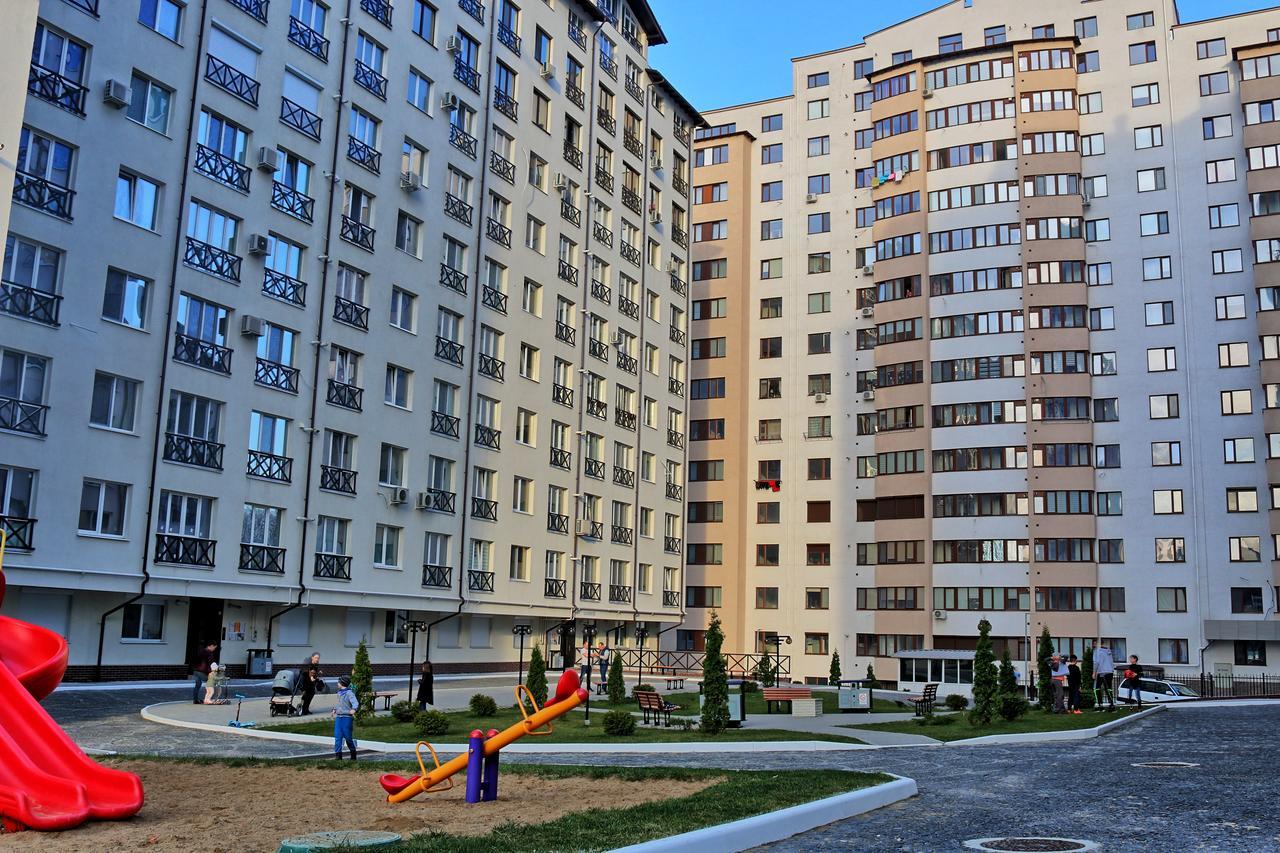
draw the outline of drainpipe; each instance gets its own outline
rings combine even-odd
[[[174,248],[169,279],[171,283],[165,323],[164,342],[159,381],[159,394],[156,406],[154,437],[148,483],[141,564],[142,580],[137,594],[102,613],[99,618],[97,647],[93,681],[101,681],[105,638],[105,627],[108,617],[143,598],[150,580],[149,564],[156,485],[160,457],[162,453],[161,438],[164,434],[165,391],[173,329],[173,319],[178,291],[176,280],[184,233],[183,222],[195,123],[196,95],[199,86],[201,62],[207,17],[208,0],[202,0],[188,115],[185,149],[178,198],[180,203],[175,227]]]

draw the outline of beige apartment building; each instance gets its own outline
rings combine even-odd
[[[647,58],[666,38],[646,0],[403,0],[140,0],[40,0],[19,133],[13,133],[16,173],[0,288],[0,524],[8,535],[6,612],[69,636],[72,678],[181,676],[197,644],[215,640],[235,674],[255,649],[273,648],[276,664],[296,663],[315,650],[338,671],[365,639],[376,667],[402,672],[425,648],[444,671],[515,667],[521,625],[557,659],[591,632],[622,647],[649,646],[682,619],[690,135],[702,119]]]
[[[1280,279],[1280,9],[1183,23],[1172,0],[1056,0],[1032,4],[995,0],[956,0],[840,49],[795,59],[790,96],[711,111],[694,141],[686,600],[690,612],[676,643],[697,649],[711,608],[719,609],[733,648],[782,649],[796,681],[826,679],[832,653],[839,652],[847,678],[872,666],[884,681],[964,683],[971,671],[961,660],[919,662],[911,652],[972,650],[983,617],[1025,672],[1035,638],[1046,625],[1060,651],[1081,654],[1099,639],[1168,673],[1262,674],[1280,671],[1280,632],[1275,587],[1280,527],[1280,339],[1276,317]]]

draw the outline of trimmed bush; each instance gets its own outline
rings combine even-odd
[[[607,686],[607,691],[610,703],[619,704],[626,700],[626,695],[621,654],[615,650],[611,656],[611,661],[608,669]]]
[[[754,693],[760,691],[760,687],[755,681],[745,680],[741,684],[741,692],[744,694]]]
[[[960,694],[950,694],[945,697],[944,704],[949,710],[956,711],[961,711],[968,707],[968,698]]]
[[[725,729],[729,721],[727,671],[726,661],[722,653],[722,646],[724,638],[720,620],[716,612],[712,611],[710,621],[704,636],[705,647],[703,667],[703,701],[701,717],[701,731],[709,735],[718,735]]]
[[[401,701],[393,704],[391,708],[391,714],[396,721],[403,723],[411,723],[419,712],[416,703],[408,701]]]
[[[374,716],[374,699],[373,674],[366,644],[362,637],[356,651],[351,676],[351,688],[358,698],[358,707],[355,714],[356,720],[362,722]]]
[[[421,735],[426,736],[442,735],[447,733],[450,726],[449,716],[440,711],[430,710],[417,713],[413,718],[413,725]]]
[[[633,687],[632,694],[633,699],[637,692],[645,691],[650,692],[656,692],[655,688],[651,685],[646,683],[640,683]]]
[[[477,693],[472,696],[469,701],[469,708],[472,714],[479,717],[491,717],[496,715],[498,711],[496,701],[491,697],[484,694]]]
[[[1027,713],[1031,706],[1021,694],[1001,693],[998,698],[998,712],[1001,718],[1010,722],[1015,721]]]
[[[540,645],[535,643],[532,649],[525,684],[540,708],[546,704],[548,696],[548,685],[546,677],[546,666]]]
[[[630,712],[619,709],[608,711],[603,717],[603,726],[605,733],[612,736],[632,736],[636,729],[635,719]]]

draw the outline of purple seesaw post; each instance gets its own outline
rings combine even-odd
[[[482,801],[492,801],[497,799],[497,793],[499,770],[499,751],[495,751],[484,758],[483,769],[484,779],[482,797]],[[500,733],[495,729],[490,729],[485,738],[492,738]]]
[[[466,803],[477,803],[481,801],[482,797],[483,780],[485,764],[484,755],[484,734],[479,730],[474,730],[470,733],[469,740],[466,785]]]

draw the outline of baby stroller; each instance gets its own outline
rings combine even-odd
[[[285,669],[277,672],[274,679],[270,701],[270,716],[295,716],[299,714],[299,709],[294,703],[298,686],[300,681],[297,670]]]
[[[215,664],[216,668],[212,670],[207,680],[207,697],[204,704],[214,704],[218,705],[229,704],[229,700],[226,695],[228,680],[226,669]]]

